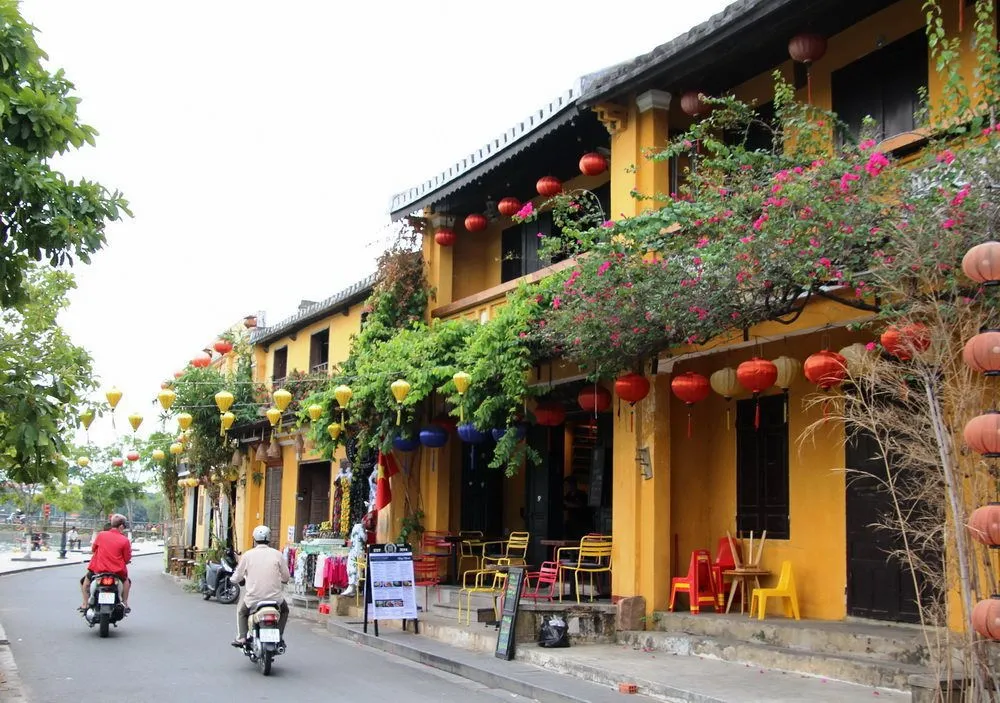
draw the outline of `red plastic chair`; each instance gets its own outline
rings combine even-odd
[[[526,583],[521,598],[528,598],[536,602],[541,599],[552,602],[555,596],[555,586],[558,576],[558,564],[553,561],[546,561],[541,564],[539,571],[529,572],[526,576]],[[547,590],[541,590],[547,586]]]
[[[453,545],[444,539],[451,534],[445,531],[435,531],[425,530],[421,536],[421,544],[420,551],[422,557],[438,560],[451,560]]]
[[[688,592],[691,614],[698,614],[702,604],[711,605],[714,611],[718,612],[718,596],[713,580],[711,558],[708,550],[696,550],[692,552],[687,577],[672,577],[669,611],[674,612],[675,599],[678,592]]]
[[[724,580],[723,572],[727,570],[732,570],[736,568],[737,559],[734,556],[732,549],[733,545],[727,536],[719,539],[715,562],[712,565],[712,573],[718,597],[718,606],[724,607],[727,589]],[[738,543],[735,547],[737,551],[736,556],[741,557]]]
[[[425,602],[424,611],[427,612],[428,608],[428,590],[432,587],[438,586],[440,582],[440,578],[437,561],[432,557],[428,557],[420,556],[413,559],[414,573],[414,586],[425,588]],[[437,594],[438,603],[440,600],[440,592],[438,589]]]

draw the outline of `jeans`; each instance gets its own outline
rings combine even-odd
[[[246,602],[241,601],[238,610],[238,636],[242,639],[246,639],[248,632],[248,621],[250,609]],[[280,605],[279,610],[279,621],[278,625],[281,638],[283,639],[283,634],[289,615],[289,609],[287,603],[283,600]]]

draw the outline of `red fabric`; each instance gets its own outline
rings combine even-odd
[[[92,546],[93,556],[89,563],[88,569],[95,574],[104,572],[117,574],[123,578],[127,578],[127,570],[126,565],[130,562],[132,554],[131,544],[127,537],[117,530],[110,529],[98,533]]]
[[[376,485],[376,490],[375,511],[381,510],[391,502],[392,498],[389,478],[399,472],[399,468],[397,463],[392,455],[379,452],[378,457],[378,471]]]

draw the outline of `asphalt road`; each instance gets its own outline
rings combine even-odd
[[[507,692],[497,691],[330,635],[312,623],[291,619],[286,632],[289,651],[276,658],[270,677],[263,677],[249,659],[228,644],[235,634],[235,606],[225,606],[186,592],[162,572],[161,556],[137,557],[130,567],[134,585],[130,600],[133,612],[103,641],[75,610],[80,600],[78,585],[81,569],[71,566],[0,576],[0,621],[5,629],[29,700],[40,703],[105,699],[133,703],[183,701],[297,701],[342,701],[346,703],[391,700],[399,703],[528,701]]]

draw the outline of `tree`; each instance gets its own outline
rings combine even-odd
[[[0,281],[0,308],[20,304],[28,297],[28,276],[34,262],[45,262],[54,267],[74,264],[74,259],[89,264],[90,256],[105,245],[105,224],[131,214],[125,199],[116,191],[112,193],[100,184],[84,179],[74,183],[47,163],[54,155],[95,142],[96,129],[77,120],[78,99],[70,94],[73,87],[60,69],[51,74],[40,62],[47,57],[34,40],[34,29],[21,15],[16,0],[0,0],[0,184]]]
[[[83,502],[86,507],[95,511],[98,517],[106,516],[117,508],[125,505],[131,500],[138,497],[142,494],[141,484],[131,480],[126,474],[123,468],[110,466],[108,467],[91,469],[83,472],[83,481],[81,489]]]

